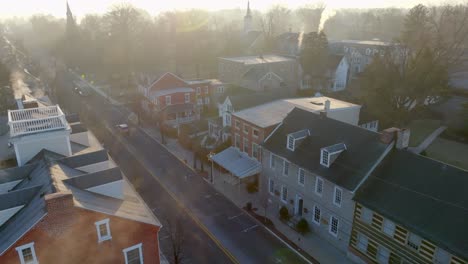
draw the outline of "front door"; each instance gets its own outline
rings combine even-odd
[[[300,195],[296,195],[295,212],[294,211],[295,215],[297,215],[302,216],[303,208],[303,200],[301,196]]]

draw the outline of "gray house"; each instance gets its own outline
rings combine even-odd
[[[323,114],[318,115],[295,107],[283,121],[264,142],[263,151],[261,182],[261,191],[269,194],[268,215],[276,218],[280,207],[285,206],[293,216],[293,222],[303,218],[307,220],[313,232],[331,243],[343,252],[347,251],[352,227],[354,204],[352,198],[355,192],[385,156],[392,149],[393,143],[381,141],[380,134],[352,125],[328,118]]]

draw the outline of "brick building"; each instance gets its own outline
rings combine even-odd
[[[17,160],[22,162],[20,166],[0,169],[0,263],[34,263],[160,263],[158,235],[161,224],[142,200],[129,182],[92,134],[84,128],[76,117],[65,116],[58,106],[9,111],[10,141],[14,146]]]
[[[212,105],[213,98],[217,94],[225,92],[223,84],[216,80],[209,79],[205,80],[190,80],[186,81],[171,73],[166,73],[148,87],[140,87],[140,91],[148,100],[143,102],[143,108],[150,112],[154,112],[161,115],[163,122],[167,125],[175,127],[185,123],[190,123],[198,120],[203,109]]]

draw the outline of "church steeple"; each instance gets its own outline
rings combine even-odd
[[[246,34],[252,31],[252,17],[250,7],[250,2],[248,1],[246,14],[244,18],[244,34]]]
[[[251,17],[250,3],[248,0],[247,10],[245,18],[250,17]]]

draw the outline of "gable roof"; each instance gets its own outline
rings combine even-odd
[[[291,162],[332,182],[349,190],[353,191],[368,174],[378,160],[384,153],[388,146],[380,142],[378,133],[368,131],[359,127],[318,115],[314,113],[297,108],[294,108],[266,141],[263,146],[274,154],[282,157]],[[348,149],[339,155],[332,165],[328,168],[320,164],[320,153],[322,148],[330,146],[338,143],[344,143]],[[311,133],[294,151],[288,150],[286,146],[287,135],[307,128]]]
[[[468,184],[468,171],[463,170],[404,150],[393,150],[381,163],[355,195],[354,200],[375,211],[389,219],[403,226],[412,232],[463,258],[468,259],[468,227],[467,223],[468,215],[468,196],[465,191]]]
[[[269,73],[277,77],[274,78],[279,78],[280,81],[282,81],[282,78],[278,75],[272,71],[267,70],[265,67],[252,67],[243,75],[243,79],[249,80],[258,81],[262,79]]]
[[[188,84],[183,80],[177,76],[169,72],[167,72],[152,84],[150,86],[149,91],[156,91],[175,88],[188,88]]]
[[[344,56],[345,55],[338,55],[330,54],[328,57],[328,66],[330,70],[335,71],[342,60],[343,60]]]
[[[82,175],[63,180],[64,183],[71,185],[79,189],[85,190],[86,189],[97,186],[116,181],[122,180],[122,175],[120,170],[117,166],[113,168],[109,169],[92,173]]]

